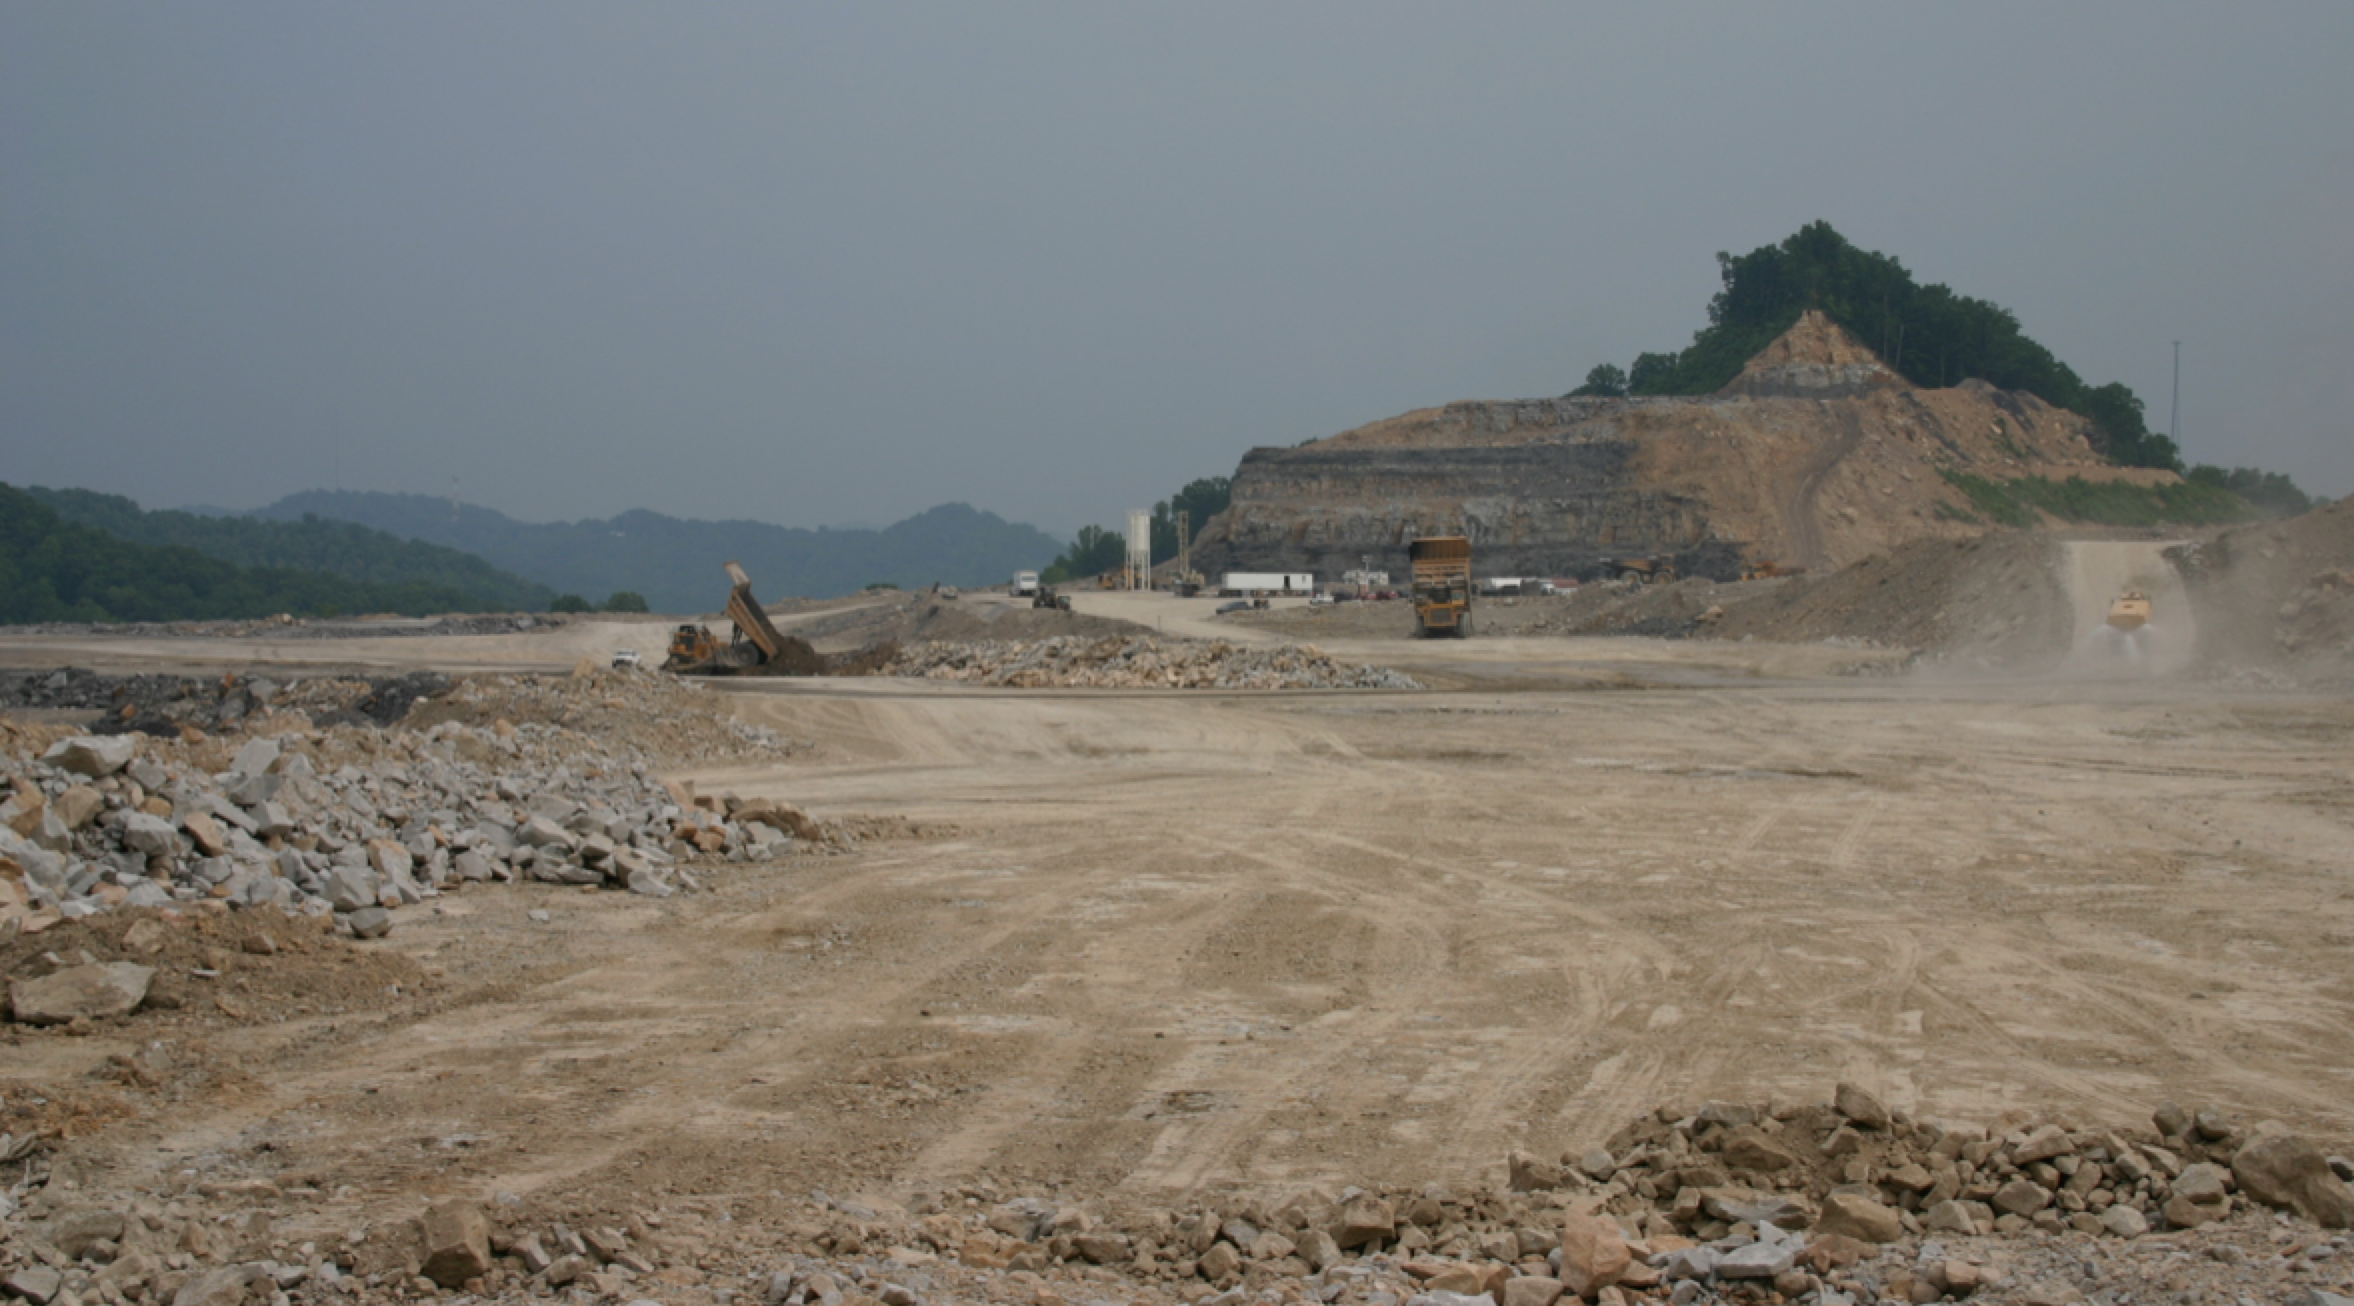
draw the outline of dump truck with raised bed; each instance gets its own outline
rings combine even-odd
[[[1422,634],[1468,636],[1471,626],[1471,545],[1466,536],[1416,538],[1409,545],[1412,575],[1412,592],[1418,626]]]
[[[705,626],[681,626],[676,630],[664,669],[679,674],[706,675],[809,675],[821,673],[825,662],[807,642],[779,633],[753,594],[749,577],[738,563],[730,560],[725,567],[732,586],[724,609],[734,628],[730,641],[720,646]]]

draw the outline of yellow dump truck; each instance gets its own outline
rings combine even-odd
[[[1413,600],[1420,631],[1425,635],[1468,636],[1471,628],[1470,606],[1472,589],[1470,540],[1463,536],[1418,538],[1409,543]]]
[[[725,568],[732,585],[724,610],[735,628],[728,644],[720,645],[705,626],[681,625],[674,633],[665,670],[688,675],[810,675],[822,673],[825,663],[805,641],[779,633],[753,594],[749,577],[739,564],[730,560]]]

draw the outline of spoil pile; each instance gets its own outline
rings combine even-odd
[[[337,918],[349,932],[370,937],[391,927],[387,909],[486,881],[525,878],[572,884],[606,884],[661,897],[693,882],[678,864],[697,855],[759,860],[830,839],[829,832],[788,804],[705,795],[655,777],[660,762],[780,756],[790,744],[717,709],[704,690],[660,676],[595,672],[567,677],[485,677],[449,687],[397,730],[315,725],[299,712],[269,705],[239,718],[246,736],[235,749],[193,727],[164,739],[10,727],[0,768],[0,929],[38,930],[120,907],[165,907],[207,900]]]
[[[175,737],[188,728],[218,731],[235,729],[256,713],[299,713],[313,725],[359,724],[389,725],[403,718],[416,701],[447,691],[453,682],[436,672],[419,672],[397,677],[357,678],[326,676],[291,679],[233,675],[205,678],[160,674],[112,676],[69,666],[52,670],[0,671],[0,708],[103,713],[90,729],[100,736],[133,732]]]
[[[1301,1191],[1277,1198],[1196,1197],[1174,1205],[1123,1208],[1101,1197],[1004,1191],[986,1178],[917,1193],[903,1206],[811,1194],[635,1195],[624,1208],[441,1196],[412,1217],[361,1228],[315,1209],[334,1176],[272,1167],[269,1153],[198,1183],[111,1198],[43,1183],[35,1166],[0,1212],[0,1274],[18,1297],[203,1302],[277,1292],[290,1301],[385,1301],[450,1292],[501,1301],[586,1293],[602,1300],[758,1301],[776,1306],[977,1301],[1351,1302],[1437,1306],[1571,1306],[1575,1303],[1879,1303],[2265,1300],[2335,1305],[2328,1292],[2354,1286],[2345,1226],[2354,1195],[2318,1151],[2279,1128],[2165,1107],[2149,1131],[2083,1130],[2044,1120],[1993,1131],[1913,1121],[1846,1084],[1833,1103],[1775,1109],[1724,1103],[1642,1117],[1601,1147],[1556,1163],[1520,1154],[1508,1159],[1505,1183],[1470,1192],[1436,1185]]]
[[[828,652],[845,652],[890,643],[950,642],[989,639],[1004,641],[1041,639],[1073,635],[1099,637],[1148,633],[1148,628],[1129,621],[1065,609],[1034,608],[1029,600],[976,592],[958,599],[919,592],[865,597],[842,604],[834,611],[807,611],[794,615],[789,630]]]
[[[2309,677],[2340,679],[2354,669],[2354,497],[2288,519],[2236,528],[2206,543],[2187,545],[2170,553],[2189,591],[2198,617],[2200,650],[2206,662],[2224,667],[2287,666]]]
[[[1311,645],[1240,646],[1224,642],[1146,637],[1091,638],[1073,636],[1034,641],[923,644],[903,649],[886,667],[884,674],[1015,687],[1162,688],[1244,690],[1295,689],[1419,689],[1418,681],[1392,669],[1341,663]]]
[[[1918,541],[1828,573],[1727,584],[1695,579],[1654,587],[1607,581],[1583,586],[1556,617],[1527,632],[1575,635],[1632,635],[1803,643],[1831,642],[1912,650],[1955,665],[1991,669],[2049,666],[2067,654],[2072,636],[2073,607],[2057,576],[2058,543],[2044,535],[2014,531],[1961,540]]]

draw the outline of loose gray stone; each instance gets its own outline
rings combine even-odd
[[[1874,1130],[1885,1130],[1891,1122],[1890,1110],[1877,1098],[1857,1085],[1841,1082],[1835,1087],[1834,1110],[1859,1127]]]
[[[132,761],[137,751],[136,741],[128,736],[97,737],[83,736],[61,740],[44,753],[41,760],[48,765],[93,778],[108,776],[123,769]]]
[[[424,1214],[420,1222],[425,1252],[421,1273],[443,1287],[453,1289],[487,1272],[491,1265],[490,1224],[481,1209],[470,1202],[454,1199],[434,1203]]]
[[[167,856],[176,855],[180,849],[180,835],[170,822],[146,812],[133,812],[125,816],[119,837],[126,848],[150,856],[162,855]]]
[[[2111,1235],[2128,1239],[2141,1237],[2149,1231],[2148,1220],[2132,1207],[2120,1203],[2110,1206],[2099,1218],[2102,1228]]]
[[[10,986],[12,1008],[17,1021],[38,1025],[64,1024],[77,1019],[108,1019],[130,1014],[144,999],[155,969],[127,962],[73,966],[40,979],[13,981]]]
[[[362,939],[371,939],[383,937],[391,931],[393,922],[390,912],[381,907],[369,906],[348,913],[347,920],[355,937]]]
[[[2187,1167],[2171,1182],[2172,1195],[2203,1203],[2216,1203],[2224,1200],[2231,1186],[2231,1175],[2223,1167],[2208,1163],[2198,1163]]]
[[[253,738],[240,748],[232,763],[231,770],[239,776],[253,777],[267,774],[278,760],[281,752],[279,742],[271,737]]]
[[[2354,1225],[2354,1189],[2337,1177],[2322,1153],[2305,1140],[2274,1128],[2261,1129],[2232,1156],[2231,1170],[2243,1192],[2267,1205],[2289,1209],[2325,1228],[2347,1228]]]
[[[339,912],[355,912],[379,905],[379,878],[373,871],[363,866],[338,866],[325,877],[323,889],[330,906]]]
[[[173,1297],[171,1306],[236,1306],[246,1300],[257,1276],[252,1268],[242,1265],[217,1268],[198,1275],[187,1281]]]
[[[1802,1246],[1793,1241],[1774,1240],[1769,1241],[1762,1238],[1757,1242],[1722,1253],[1717,1260],[1714,1272],[1719,1279],[1770,1279],[1792,1268]]]
[[[35,1265],[16,1268],[0,1279],[0,1291],[32,1303],[36,1306],[44,1306],[56,1296],[62,1286],[63,1277],[56,1269]]]

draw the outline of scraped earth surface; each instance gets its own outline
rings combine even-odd
[[[1514,658],[1515,692],[1178,695],[995,690],[910,682],[753,682],[734,701],[742,715],[814,745],[784,765],[680,772],[704,791],[785,797],[824,817],[891,814],[943,835],[872,842],[849,854],[713,869],[709,892],[658,902],[535,885],[474,889],[405,911],[385,951],[422,967],[429,996],[388,994],[379,1009],[205,1021],[202,1058],[245,1068],[234,1088],[98,1132],[78,1163],[120,1181],[171,1170],[309,1172],[348,1186],[322,1213],[399,1208],[425,1193],[506,1191],[571,1202],[646,1192],[827,1191],[888,1199],[977,1177],[1156,1198],[1204,1189],[1493,1178],[1512,1147],[1557,1155],[1598,1141],[1664,1100],[1818,1098],[1833,1077],[1868,1084],[1913,1114],[1985,1123],[2016,1109],[2136,1123],[2165,1098],[2224,1103],[2332,1139],[2354,1134],[2354,843],[2346,699],[2139,684],[1866,682],[1693,661],[1660,644],[1639,664],[1573,640],[1490,641],[1464,647]],[[109,1059],[182,1038],[190,1015],[148,1012],[84,1038],[11,1026],[5,1090],[103,1080]],[[1444,673],[1457,649],[1438,645],[1392,664]]]

